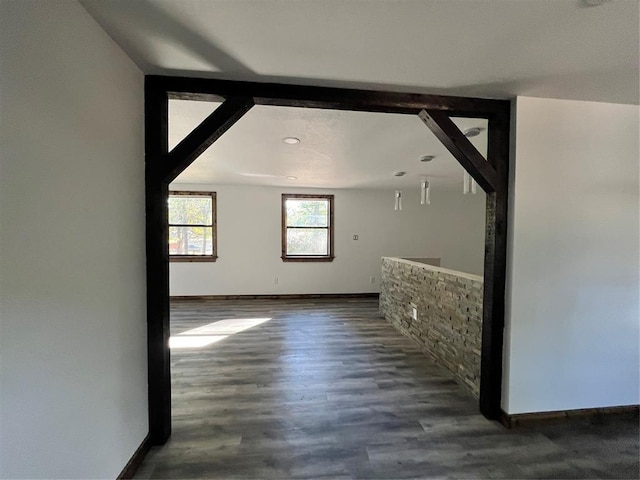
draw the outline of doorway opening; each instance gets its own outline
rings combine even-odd
[[[167,202],[170,183],[205,150],[255,105],[268,105],[390,113],[418,116],[487,194],[485,238],[481,384],[479,403],[480,411],[489,418],[497,418],[500,412],[502,352],[502,330],[504,319],[504,270],[506,254],[506,229],[509,103],[502,101],[353,90],[151,76],[146,78],[146,149],[148,300],[149,404],[151,441],[156,444],[164,443],[171,433],[169,346],[169,262],[167,245],[169,236]],[[178,144],[170,148],[168,138],[168,99],[191,100],[223,100],[221,104]],[[451,117],[482,118],[488,121],[487,154],[485,159],[464,135]]]

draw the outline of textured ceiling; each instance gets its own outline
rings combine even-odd
[[[124,0],[80,0],[87,10],[145,73],[378,89],[507,99],[519,95],[619,103],[639,103],[639,2],[635,0],[614,0],[589,8],[583,0]],[[433,177],[434,185],[451,186],[461,182],[462,171],[418,118],[390,115],[264,107],[255,107],[177,179],[181,182],[204,182],[325,187],[387,187],[414,184],[424,174]],[[172,102],[171,135],[178,139],[210,112],[214,105],[195,102]],[[291,135],[301,138],[301,144],[287,147],[280,139]],[[425,153],[438,156],[429,164],[421,164],[417,158]],[[404,178],[391,177],[396,169],[409,172]],[[481,149],[486,137],[477,137]],[[286,175],[299,177],[287,182]],[[461,120],[461,127],[473,126]]]
[[[463,170],[445,148],[417,116],[268,106],[255,106],[175,180],[179,183],[243,184],[324,188],[391,188],[413,186],[417,188],[422,177],[427,177],[435,188],[458,186],[461,190]],[[169,139],[171,149],[219,104],[213,103],[171,100],[169,106]],[[472,127],[481,127],[483,131],[471,140],[482,154],[486,154],[487,121],[480,119],[453,119],[463,131]],[[299,144],[287,145],[281,139],[292,136],[301,140]],[[434,159],[428,163],[419,161],[423,155],[434,155]],[[406,171],[405,177],[394,177],[395,171]],[[286,179],[293,175],[297,179]]]
[[[293,83],[376,86],[406,90],[501,98],[522,95],[622,103],[638,103],[639,19],[637,0],[612,0],[597,7],[585,7],[585,0],[174,0],[80,0],[87,10],[146,73],[174,74],[262,81],[277,79]]]

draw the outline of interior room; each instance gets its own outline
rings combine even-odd
[[[632,0],[351,1],[83,0],[5,0],[0,3],[0,478],[638,478],[638,405],[640,401],[639,247],[640,243],[639,4]],[[194,217],[185,200],[190,191],[198,199]]]
[[[398,453],[398,434],[413,436],[420,416],[428,416],[431,423],[442,425],[448,421],[432,413],[437,403],[460,422],[477,421],[467,410],[475,411],[480,381],[480,350],[486,195],[416,116],[266,106],[255,107],[178,176],[169,187],[169,241],[177,253],[170,263],[172,375],[172,445],[199,467],[183,468],[167,463],[166,452],[158,452],[142,470],[192,476],[213,468],[225,475],[273,476],[314,476],[351,471],[365,476],[398,474],[401,470],[378,462],[374,470],[353,446],[366,434],[388,439],[383,454]],[[289,201],[300,202],[327,195],[332,197],[331,234],[332,247],[303,262],[286,252],[281,225]],[[447,293],[417,285],[411,301],[416,303],[414,329],[402,328],[408,303],[401,296],[412,284],[383,267],[382,257],[387,264],[433,276],[435,283],[476,281],[475,302],[464,299],[474,309],[452,323]],[[169,100],[169,148],[173,148],[220,103]],[[486,156],[487,120],[458,118],[454,120],[481,153]],[[400,376],[406,362],[393,363],[389,359],[408,356],[432,367],[428,374],[411,370]],[[220,450],[238,449],[246,454],[215,456],[206,448],[213,440]],[[188,202],[208,202],[203,219],[189,210]],[[291,455],[310,455],[304,466],[291,465]],[[436,323],[434,331],[456,327],[455,331],[422,336]],[[179,222],[198,223],[209,227],[178,226]],[[272,469],[261,463],[274,456]],[[282,201],[284,195],[304,195]],[[395,333],[383,320],[397,326]],[[322,260],[330,249],[331,261]],[[284,459],[273,444],[285,451]]]
[[[482,276],[484,259],[485,193],[475,184],[464,193],[465,171],[432,133],[414,116],[375,113],[265,106],[256,106],[249,112],[171,183],[170,191],[216,191],[218,257],[215,262],[171,262],[171,296],[182,296],[378,293],[379,289],[382,257],[438,258],[442,267]],[[330,194],[335,196],[335,260],[327,264],[311,263],[292,264],[281,260],[281,194]],[[169,145],[172,149],[220,103],[169,100]],[[486,154],[487,121],[483,119],[454,119],[462,131],[480,131],[471,140],[481,153]],[[430,203],[421,202],[421,183],[424,179],[429,183]],[[401,209],[396,209],[395,192],[401,193]]]

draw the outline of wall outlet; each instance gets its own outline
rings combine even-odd
[[[375,284],[376,282],[376,278],[375,276],[371,276],[370,278],[370,282],[371,284]]]
[[[358,240],[359,238],[360,237],[356,234],[354,235],[353,236],[353,240]]]
[[[274,277],[273,283],[277,285],[279,282],[279,281],[278,277]]]

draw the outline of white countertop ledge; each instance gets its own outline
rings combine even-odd
[[[398,257],[382,257],[383,260],[388,260],[397,262],[437,272],[447,274],[466,279],[483,283],[484,279],[483,276],[474,275],[469,273],[448,269],[431,265],[424,263],[408,260]]]

